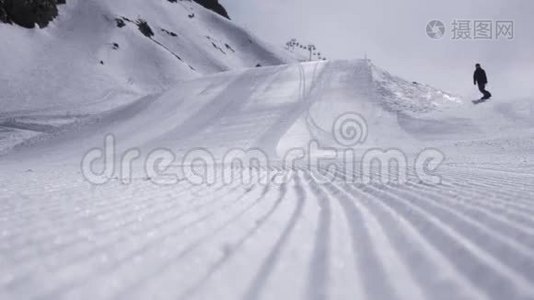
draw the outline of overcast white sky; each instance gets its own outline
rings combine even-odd
[[[227,9],[235,22],[247,28],[265,40],[282,47],[292,36],[304,42],[313,42],[330,59],[362,58],[366,52],[374,63],[406,79],[429,83],[446,90],[468,96],[479,96],[473,86],[471,78],[475,62],[481,62],[489,74],[491,88],[499,94],[510,96],[534,96],[534,1],[530,0],[401,0],[236,0],[219,0]],[[451,22],[456,19],[479,20],[514,20],[514,40],[452,40]],[[447,26],[446,36],[440,40],[432,40],[426,36],[425,29],[428,22],[435,19],[443,21]]]

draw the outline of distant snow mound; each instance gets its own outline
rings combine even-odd
[[[463,101],[461,97],[450,94],[426,84],[415,82],[411,82],[393,75],[369,62],[369,66],[376,95],[381,98],[387,109],[395,112],[416,113],[424,113],[452,107],[460,105]]]

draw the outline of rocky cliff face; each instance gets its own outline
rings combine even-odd
[[[36,23],[40,28],[47,26],[49,22],[55,18],[58,12],[57,8],[57,4],[61,4],[65,3],[65,0],[0,0],[0,22],[13,23],[28,28],[34,28]]]
[[[0,0],[0,22],[9,23],[13,23],[28,28],[34,28],[36,24],[42,28],[47,26],[49,22],[53,20],[58,15],[57,4],[64,4],[66,0]],[[193,0],[208,9],[213,11],[226,18],[230,19],[226,9],[216,0]],[[179,0],[168,0],[172,2],[181,1]]]
[[[0,0],[0,22],[8,22],[8,18],[7,13],[5,10],[4,5],[4,0]]]
[[[228,19],[230,19],[230,18],[226,10],[218,1],[219,0],[193,0],[196,2],[206,8],[211,10]]]

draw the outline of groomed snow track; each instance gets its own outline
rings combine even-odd
[[[481,119],[474,118],[469,106],[432,114],[400,113],[394,109],[415,106],[394,100],[393,94],[402,92],[402,81],[385,102],[377,98],[367,63],[338,62],[275,67],[222,74],[183,83],[162,96],[152,96],[102,115],[98,122],[80,123],[77,129],[15,152],[0,159],[0,299],[372,299],[534,299],[534,168],[532,163],[532,124],[523,110],[504,102],[479,108],[486,118],[504,111],[522,118],[496,118],[489,131],[501,130],[502,136],[485,135]],[[265,186],[258,177],[249,184],[233,183],[226,186],[220,179],[213,185],[194,185],[184,180],[169,186],[155,185],[148,176],[136,175],[127,186],[114,177],[105,185],[92,185],[82,177],[79,166],[82,153],[103,143],[105,133],[114,133],[120,150],[138,146],[143,152],[162,145],[181,151],[197,146],[220,151],[234,145],[268,147],[269,152],[292,146],[300,146],[311,137],[327,143],[333,142],[321,136],[329,131],[330,121],[347,108],[362,113],[369,120],[369,147],[404,145],[441,147],[448,158],[438,171],[444,182],[437,185],[424,185],[410,172],[407,184],[357,184],[340,181],[320,183],[308,168],[287,169],[289,180],[281,184],[268,177]],[[410,90],[412,95],[423,87]],[[432,124],[432,132],[424,131]]]
[[[534,199],[534,170],[525,170],[521,173],[503,172],[489,168],[444,167],[444,183],[435,187],[421,184],[393,185],[362,185],[339,182],[318,184],[313,173],[304,169],[293,169],[287,183],[212,185],[195,186],[184,181],[169,187],[156,186],[143,178],[136,179],[132,185],[125,186],[116,181],[102,187],[92,187],[81,180],[67,184],[52,179],[61,174],[39,174],[28,172],[2,179],[0,210],[0,268],[0,296],[4,299],[336,299],[534,299]],[[28,182],[24,188],[14,188],[22,181]]]

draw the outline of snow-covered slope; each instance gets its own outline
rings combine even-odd
[[[371,65],[371,70],[374,84],[377,92],[384,100],[387,104],[390,110],[400,112],[428,112],[438,110],[443,111],[444,109],[456,106],[462,102],[460,97],[452,95],[440,90],[419,82],[408,82],[403,79],[393,75],[377,66]]]
[[[366,61],[356,61],[320,62],[251,69],[213,75],[179,83],[165,93],[141,97],[134,101],[98,112],[92,109],[105,109],[105,104],[98,103],[90,107],[73,108],[66,113],[64,109],[51,114],[38,109],[20,114],[7,114],[0,120],[5,129],[13,129],[15,133],[39,131],[37,138],[31,134],[26,141],[24,136],[11,135],[11,141],[5,140],[4,151],[8,151],[13,144],[22,142],[32,144],[62,132],[72,138],[67,141],[74,144],[95,143],[86,136],[95,135],[98,143],[104,131],[116,136],[125,146],[150,148],[166,146],[175,149],[188,149],[196,147],[217,148],[224,151],[235,145],[246,148],[259,147],[272,154],[291,147],[302,146],[311,138],[320,139],[339,115],[348,111],[359,112],[381,129],[371,136],[378,142],[393,142],[407,135],[397,124],[397,114],[416,115],[424,111],[444,109],[459,104],[461,99],[424,85],[416,84],[393,77],[377,80],[375,74],[388,74]],[[98,129],[97,133],[89,131],[81,136],[78,132],[88,126]]]
[[[2,125],[7,130],[54,132],[61,127],[64,132],[45,142],[21,148],[0,158],[0,299],[341,299],[532,299],[534,295],[534,222],[533,111],[526,100],[494,100],[476,107],[426,86],[382,75],[378,82],[375,74],[386,73],[364,61],[342,61],[288,65],[226,72],[179,83],[164,93],[147,96],[105,112],[67,116],[79,120],[79,127],[62,127],[61,114],[30,112]],[[277,160],[288,148],[306,145],[312,138],[325,146],[340,146],[332,136],[332,123],[342,113],[356,112],[367,120],[368,138],[358,149],[401,148],[408,157],[422,147],[436,147],[446,155],[446,162],[436,171],[442,178],[441,184],[426,184],[410,169],[407,184],[361,184],[341,179],[354,175],[363,176],[360,169],[347,170],[345,163],[334,161],[338,169],[302,165],[282,166]],[[81,175],[80,162],[89,149],[102,148],[106,134],[115,136],[117,162],[127,149],[140,151],[140,162],[155,148],[171,149],[177,158],[165,169],[166,175],[183,165],[179,157],[187,151],[203,147],[217,157],[229,148],[261,147],[275,161],[271,166],[254,166],[250,184],[235,181],[228,184],[218,175],[214,183],[195,184],[182,178],[171,184],[161,184],[140,165],[134,165],[131,175],[117,164],[106,185],[92,185]],[[318,173],[340,175],[340,180],[324,183]],[[386,176],[378,171],[371,176]]]
[[[286,63],[292,60],[283,51],[267,45],[230,21],[188,0],[173,1],[163,0],[71,0],[60,6],[59,17],[45,29],[26,29],[14,25],[0,24],[0,35],[2,42],[0,57],[2,64],[0,71],[0,103],[2,113],[31,109],[64,110],[94,105],[93,109],[104,109],[130,101],[144,95],[161,91],[180,80],[189,79],[216,72],[242,68]]]
[[[44,30],[28,30],[0,24],[0,33],[7,43],[0,51],[5,67],[0,71],[0,192],[0,299],[404,299],[534,299],[534,284],[534,112],[531,99],[494,99],[479,106],[424,84],[402,80],[365,60],[280,64],[291,60],[260,42],[235,25],[189,1],[145,0],[71,0],[51,26]],[[394,149],[401,152],[398,171],[407,170],[404,184],[384,183],[384,178],[394,176],[395,168],[373,168],[372,163],[357,160],[365,151]],[[241,166],[221,163],[229,149],[262,150],[267,162]],[[444,161],[437,167],[426,159],[419,169],[412,164],[401,166],[402,158],[411,162],[427,149]],[[294,150],[303,150],[309,158],[321,158],[326,164],[304,160],[284,165],[283,157]],[[195,166],[213,171],[213,182],[193,182],[184,173],[199,175]],[[420,169],[442,179],[431,184],[421,180]],[[345,156],[351,150],[356,155],[347,160],[327,154],[333,148]],[[185,155],[197,152],[199,161],[182,161]],[[233,177],[235,171],[250,178],[248,183]],[[104,182],[90,181],[91,171]],[[365,183],[368,178],[382,179],[382,183]],[[322,147],[311,153],[311,141]],[[86,158],[96,158],[88,167]],[[214,159],[202,165],[203,157]],[[333,175],[337,180],[323,181]]]

